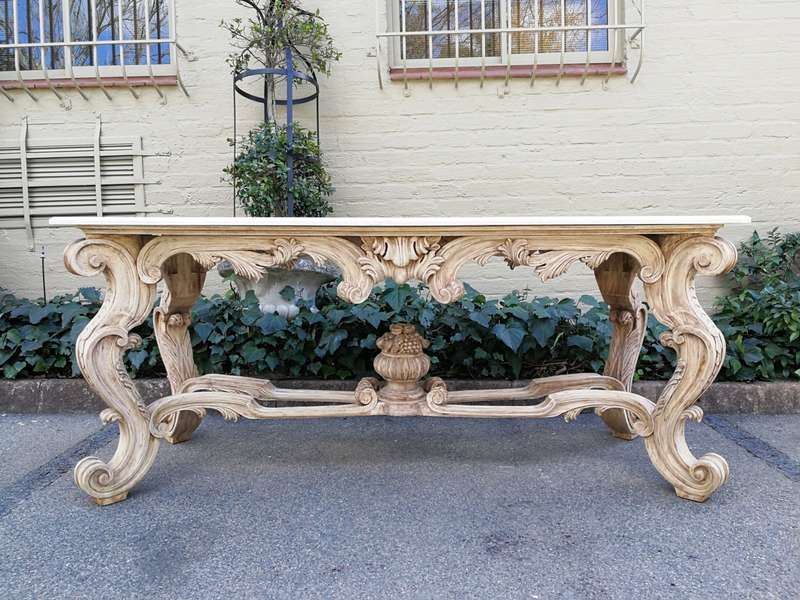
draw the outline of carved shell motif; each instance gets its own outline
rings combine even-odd
[[[514,240],[508,239],[505,243],[478,256],[475,260],[484,267],[492,257],[502,257],[511,269],[521,266],[533,267],[544,283],[564,275],[574,263],[581,262],[593,270],[598,268],[612,256],[613,252],[609,251],[598,252],[581,250],[545,251],[530,248],[527,240]]]
[[[362,239],[362,248],[366,255],[358,260],[363,272],[377,283],[388,277],[401,284],[413,279],[427,283],[440,269],[445,259],[437,254],[441,248],[439,237],[428,237],[412,236],[410,237],[379,237]]]

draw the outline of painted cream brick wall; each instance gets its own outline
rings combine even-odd
[[[322,82],[322,144],[338,190],[333,201],[338,216],[403,216],[667,213],[743,213],[753,215],[761,232],[776,226],[800,231],[800,71],[795,67],[800,53],[800,3],[793,0],[649,0],[645,65],[640,80],[633,87],[623,78],[613,78],[605,90],[600,79],[591,79],[582,87],[578,79],[539,80],[532,90],[527,80],[513,80],[506,95],[502,81],[447,83],[412,82],[406,95],[402,83],[388,83],[383,91],[378,88],[375,59],[376,0],[309,0],[307,6],[321,9],[344,55],[330,79]],[[161,105],[154,90],[144,90],[137,101],[125,90],[114,90],[111,103],[100,92],[90,92],[89,103],[70,92],[71,110],[65,110],[51,93],[40,91],[38,104],[18,92],[13,104],[0,99],[0,139],[18,140],[20,118],[29,117],[32,137],[92,135],[95,113],[102,115],[105,135],[142,134],[146,151],[147,204],[183,216],[230,215],[231,191],[219,178],[232,153],[225,140],[233,134],[230,82],[225,61],[229,42],[218,21],[235,13],[233,2],[176,0],[179,36],[196,60],[180,62],[190,97],[169,89],[167,105]],[[590,272],[578,270],[544,289],[525,272],[492,267],[467,271],[465,279],[492,295],[528,286],[538,293],[574,295],[595,289]],[[38,259],[26,250],[24,231],[0,231],[0,286],[24,295],[39,296]],[[46,245],[49,291],[67,291],[88,283],[66,275],[59,256],[64,245],[78,235],[76,231],[38,230],[38,243]],[[259,110],[241,101],[241,130],[256,122]],[[702,281],[701,294],[706,302],[718,291],[720,282]],[[738,241],[750,234],[750,226],[727,229],[726,234]]]

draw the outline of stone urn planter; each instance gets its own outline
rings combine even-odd
[[[341,274],[334,265],[317,266],[311,259],[299,258],[292,269],[275,268],[267,270],[263,278],[257,281],[252,281],[234,274],[233,270],[227,261],[222,262],[218,268],[219,275],[232,280],[240,296],[244,297],[249,291],[253,291],[258,299],[261,311],[265,314],[277,314],[290,320],[299,314],[299,304],[301,300],[312,305],[312,310],[317,309],[314,305],[316,295],[321,286],[336,279]],[[296,293],[294,299],[288,301],[280,293],[287,287],[292,287]]]

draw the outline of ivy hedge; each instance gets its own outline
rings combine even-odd
[[[322,289],[317,300],[318,312],[303,304],[299,315],[291,322],[277,315],[263,315],[254,296],[239,298],[232,292],[200,300],[194,309],[192,339],[200,371],[288,378],[352,379],[371,372],[378,337],[396,322],[418,323],[431,343],[432,373],[446,378],[489,379],[523,379],[562,373],[602,370],[611,333],[607,306],[589,295],[579,299],[529,298],[517,291],[500,300],[490,299],[470,288],[462,301],[447,306],[428,301],[424,288],[385,282],[364,305],[349,306],[337,298],[333,284]],[[772,233],[764,240],[756,234],[742,246],[740,262],[731,276],[731,293],[718,299],[715,320],[730,342],[721,380],[735,381],[800,379],[800,236]],[[74,359],[75,339],[102,304],[98,290],[82,289],[77,295],[58,297],[45,304],[17,298],[10,294],[0,295],[0,368],[5,379],[79,376]],[[651,316],[636,376],[643,379],[666,379],[674,371],[675,354],[658,341],[665,328]],[[134,377],[160,376],[164,372],[150,323],[136,329],[144,344],[126,355],[128,369]],[[289,298],[295,293],[288,287],[283,293]]]

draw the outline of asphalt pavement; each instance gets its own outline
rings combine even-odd
[[[0,598],[100,598],[459,599],[655,599],[800,598],[800,416],[709,416],[703,425],[690,424],[688,439],[696,453],[717,452],[729,459],[732,478],[707,504],[679,500],[650,464],[641,440],[627,443],[612,438],[598,418],[587,414],[569,426],[561,421],[378,419],[228,423],[209,417],[188,445],[162,446],[154,468],[125,502],[106,508],[95,507],[72,483],[71,466],[87,453],[109,458],[117,441],[115,427],[103,428],[95,416],[0,415]]]

